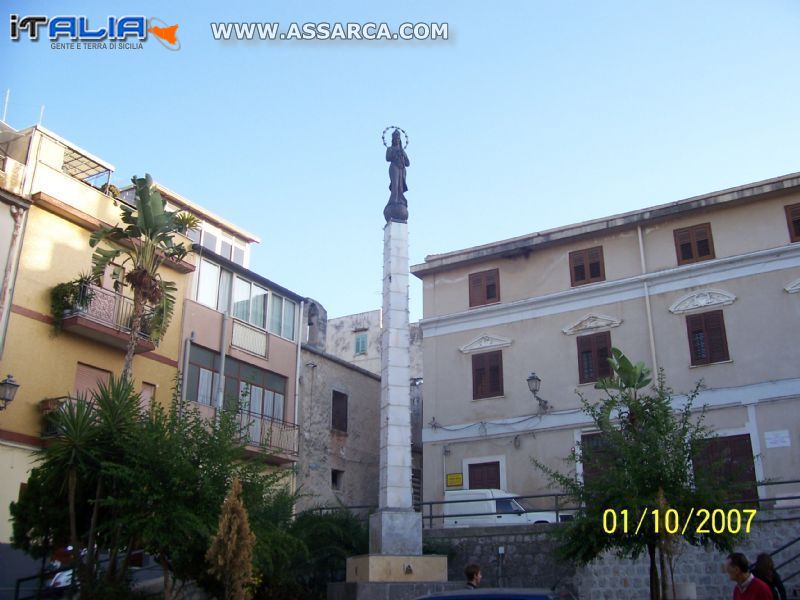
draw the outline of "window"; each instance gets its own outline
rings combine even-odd
[[[214,405],[214,391],[218,384],[219,362],[219,355],[212,351],[193,344],[190,351],[187,379],[186,399],[206,405]]]
[[[192,229],[187,230],[186,235],[193,244],[197,244],[200,243],[201,237],[202,232],[200,228]]]
[[[355,333],[355,355],[367,354],[368,338],[368,334],[364,332],[365,333]]]
[[[501,489],[500,470],[500,464],[498,460],[493,462],[477,463],[468,464],[469,489]]]
[[[234,303],[233,316],[238,319],[252,324],[262,329],[266,329],[267,293],[266,289],[251,283],[241,278],[237,277],[235,281],[234,290]]]
[[[108,385],[112,372],[81,363],[77,363],[75,382],[75,388],[76,395],[83,395],[87,397],[91,397],[92,392],[97,392],[99,388],[100,383]]]
[[[795,204],[793,205],[789,205],[785,207],[787,222],[789,228],[790,238],[791,242],[800,242],[800,204]]]
[[[348,396],[345,394],[334,390],[332,393],[332,411],[331,428],[337,431],[344,432],[348,432]]]
[[[479,354],[472,355],[473,399],[494,397],[503,395],[502,358],[502,350]]]
[[[207,249],[213,252],[216,252],[217,241],[217,237],[212,233],[204,229],[202,236],[202,246]]]
[[[758,501],[753,452],[749,433],[740,435],[724,436],[699,441],[693,450],[693,465],[696,473],[701,472],[710,477],[712,481],[719,481],[722,486],[734,489],[736,496],[726,500],[745,503],[736,505],[742,508]]]
[[[217,306],[218,300],[219,276],[220,270],[219,266],[202,258],[200,266],[197,293],[197,301],[205,305],[213,308]]]
[[[611,341],[609,331],[589,335],[579,336],[577,342],[579,373],[579,380],[581,384],[593,382],[611,375],[611,370],[607,359],[610,357]]]
[[[102,282],[102,287],[109,290],[116,291],[114,285],[115,281],[119,281],[120,292],[125,285],[125,268],[114,262],[108,264],[104,272]],[[116,279],[114,276],[116,273]]]
[[[686,318],[692,365],[701,365],[730,360],[729,357],[723,315],[721,309],[701,314],[690,315]]]
[[[245,249],[243,245],[237,241],[234,244],[232,261],[242,266],[245,266]]]
[[[295,322],[296,306],[294,302],[273,293],[270,315],[269,331],[275,334],[294,341],[295,329]]]
[[[331,469],[331,488],[334,490],[339,490],[339,491],[343,489],[343,483],[344,471],[335,469]]]
[[[156,385],[151,383],[143,382],[142,387],[140,394],[140,407],[145,411],[149,409],[155,399],[156,389]]]
[[[570,252],[569,257],[571,283],[572,287],[605,280],[603,250],[601,246]]]
[[[603,475],[613,458],[609,450],[601,433],[592,433],[588,434],[582,434],[581,439],[580,453],[583,470],[583,478],[584,482],[595,482]]]
[[[500,295],[499,272],[498,268],[490,270],[474,273],[469,275],[469,307],[480,306],[500,301]]]
[[[678,265],[692,263],[715,258],[710,222],[690,227],[674,230],[674,237],[675,241]]]
[[[255,418],[276,420],[283,421],[285,417],[285,399],[287,379],[282,376],[227,356],[225,364],[225,390],[224,395],[225,407],[229,409],[236,409],[236,402],[244,405],[243,409]]]
[[[219,254],[225,258],[230,260],[232,255],[233,241],[231,237],[226,235],[222,235],[220,246],[220,250]]]
[[[217,304],[217,309],[219,312],[226,313],[228,312],[232,279],[232,274],[230,271],[222,270],[220,271],[219,290]]]

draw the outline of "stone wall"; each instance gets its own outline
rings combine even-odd
[[[300,409],[299,414],[300,448],[297,466],[297,486],[300,493],[297,509],[302,510],[318,506],[358,506],[365,505],[376,506],[378,502],[378,470],[379,464],[378,441],[380,398],[380,377],[308,346],[304,346],[301,355],[301,373],[299,393]],[[347,395],[347,432],[332,430],[332,394],[333,390]],[[342,472],[338,490],[332,484],[332,469]]]
[[[559,525],[525,525],[497,527],[453,529],[429,529],[424,531],[424,542],[442,552],[449,546],[452,552],[449,562],[449,577],[451,581],[463,579],[463,567],[472,561],[481,565],[485,586],[534,587],[554,587],[569,592],[582,600],[637,600],[648,597],[649,583],[649,567],[646,555],[635,561],[608,556],[585,567],[559,563],[553,558],[555,545],[549,534]],[[675,582],[695,582],[698,600],[716,600],[730,598],[733,584],[728,580],[723,567],[725,553],[687,546],[676,562]],[[788,542],[800,537],[800,514],[794,513],[755,521],[750,535],[738,549],[753,561],[760,552],[771,552]],[[797,544],[774,557],[777,564],[794,556],[800,549]],[[800,563],[795,562],[784,571],[785,576],[800,568]],[[498,552],[502,546],[504,554]]]

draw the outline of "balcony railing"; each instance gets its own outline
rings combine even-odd
[[[133,319],[133,300],[113,291],[92,284],[82,286],[80,294],[79,308],[74,309],[65,315],[65,318],[74,315],[80,315],[88,319],[124,332],[130,332]],[[142,318],[142,324],[138,335],[143,339],[150,340],[148,326],[152,311],[146,308]],[[85,300],[88,295],[92,296],[87,306]],[[84,304],[87,308],[81,308]]]
[[[61,396],[63,397],[47,398],[39,402],[39,409],[42,415],[41,428],[41,438],[48,438],[54,437],[58,433],[52,418],[53,414],[60,409],[66,403],[75,400],[68,396]]]
[[[255,446],[268,451],[294,456],[298,455],[298,428],[296,424],[246,411],[240,411],[241,424],[244,429],[248,445]]]

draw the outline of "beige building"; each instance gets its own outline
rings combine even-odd
[[[596,399],[595,381],[609,370],[605,358],[613,345],[653,369],[664,369],[669,386],[686,393],[701,379],[707,385],[696,405],[708,404],[708,422],[721,437],[707,452],[730,452],[732,468],[753,484],[751,493],[771,501],[800,493],[796,485],[755,486],[766,479],[795,479],[800,467],[800,221],[800,173],[688,199],[427,258],[410,270],[424,282],[423,350],[425,393],[423,440],[425,501],[442,500],[445,489],[498,487],[520,494],[548,493],[545,480],[530,462],[532,456],[560,470],[574,445],[593,433],[577,394]],[[541,377],[540,404],[529,390],[527,379],[533,371]]]
[[[211,417],[222,408],[238,410],[242,425],[247,429],[248,455],[276,468],[292,469],[298,456],[298,363],[300,359],[300,318],[303,308],[303,297],[248,269],[251,244],[259,242],[258,237],[203,208],[162,185],[157,185],[170,210],[180,209],[192,213],[201,220],[200,228],[189,233],[197,266],[189,292],[183,303],[183,319],[180,325],[182,348],[181,368],[183,375],[182,394],[206,416]]]

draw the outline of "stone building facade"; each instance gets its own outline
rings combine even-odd
[[[331,331],[330,323],[326,323],[324,307],[309,298],[305,307],[304,321],[307,331],[300,358],[299,415],[300,439],[296,481],[299,494],[298,509],[302,511],[319,506],[377,506],[378,499],[379,449],[378,442],[380,403],[380,376],[372,372],[325,351],[325,331]]]
[[[793,174],[696,197],[426,258],[410,270],[424,282],[423,357],[426,371],[423,439],[425,500],[441,500],[446,489],[497,487],[519,494],[548,493],[546,478],[531,465],[532,456],[560,471],[572,448],[592,435],[591,422],[581,410],[579,393],[591,401],[601,393],[593,384],[608,372],[606,357],[613,345],[655,371],[663,368],[668,384],[679,393],[690,391],[700,379],[706,384],[695,406],[708,405],[707,422],[720,436],[708,452],[730,456],[739,476],[751,482],[751,494],[778,506],[784,497],[800,493],[797,485],[757,485],[767,479],[792,480],[800,470],[800,371],[800,346],[796,341],[800,322],[800,174]],[[534,370],[541,379],[540,403],[529,390],[526,380]]]

